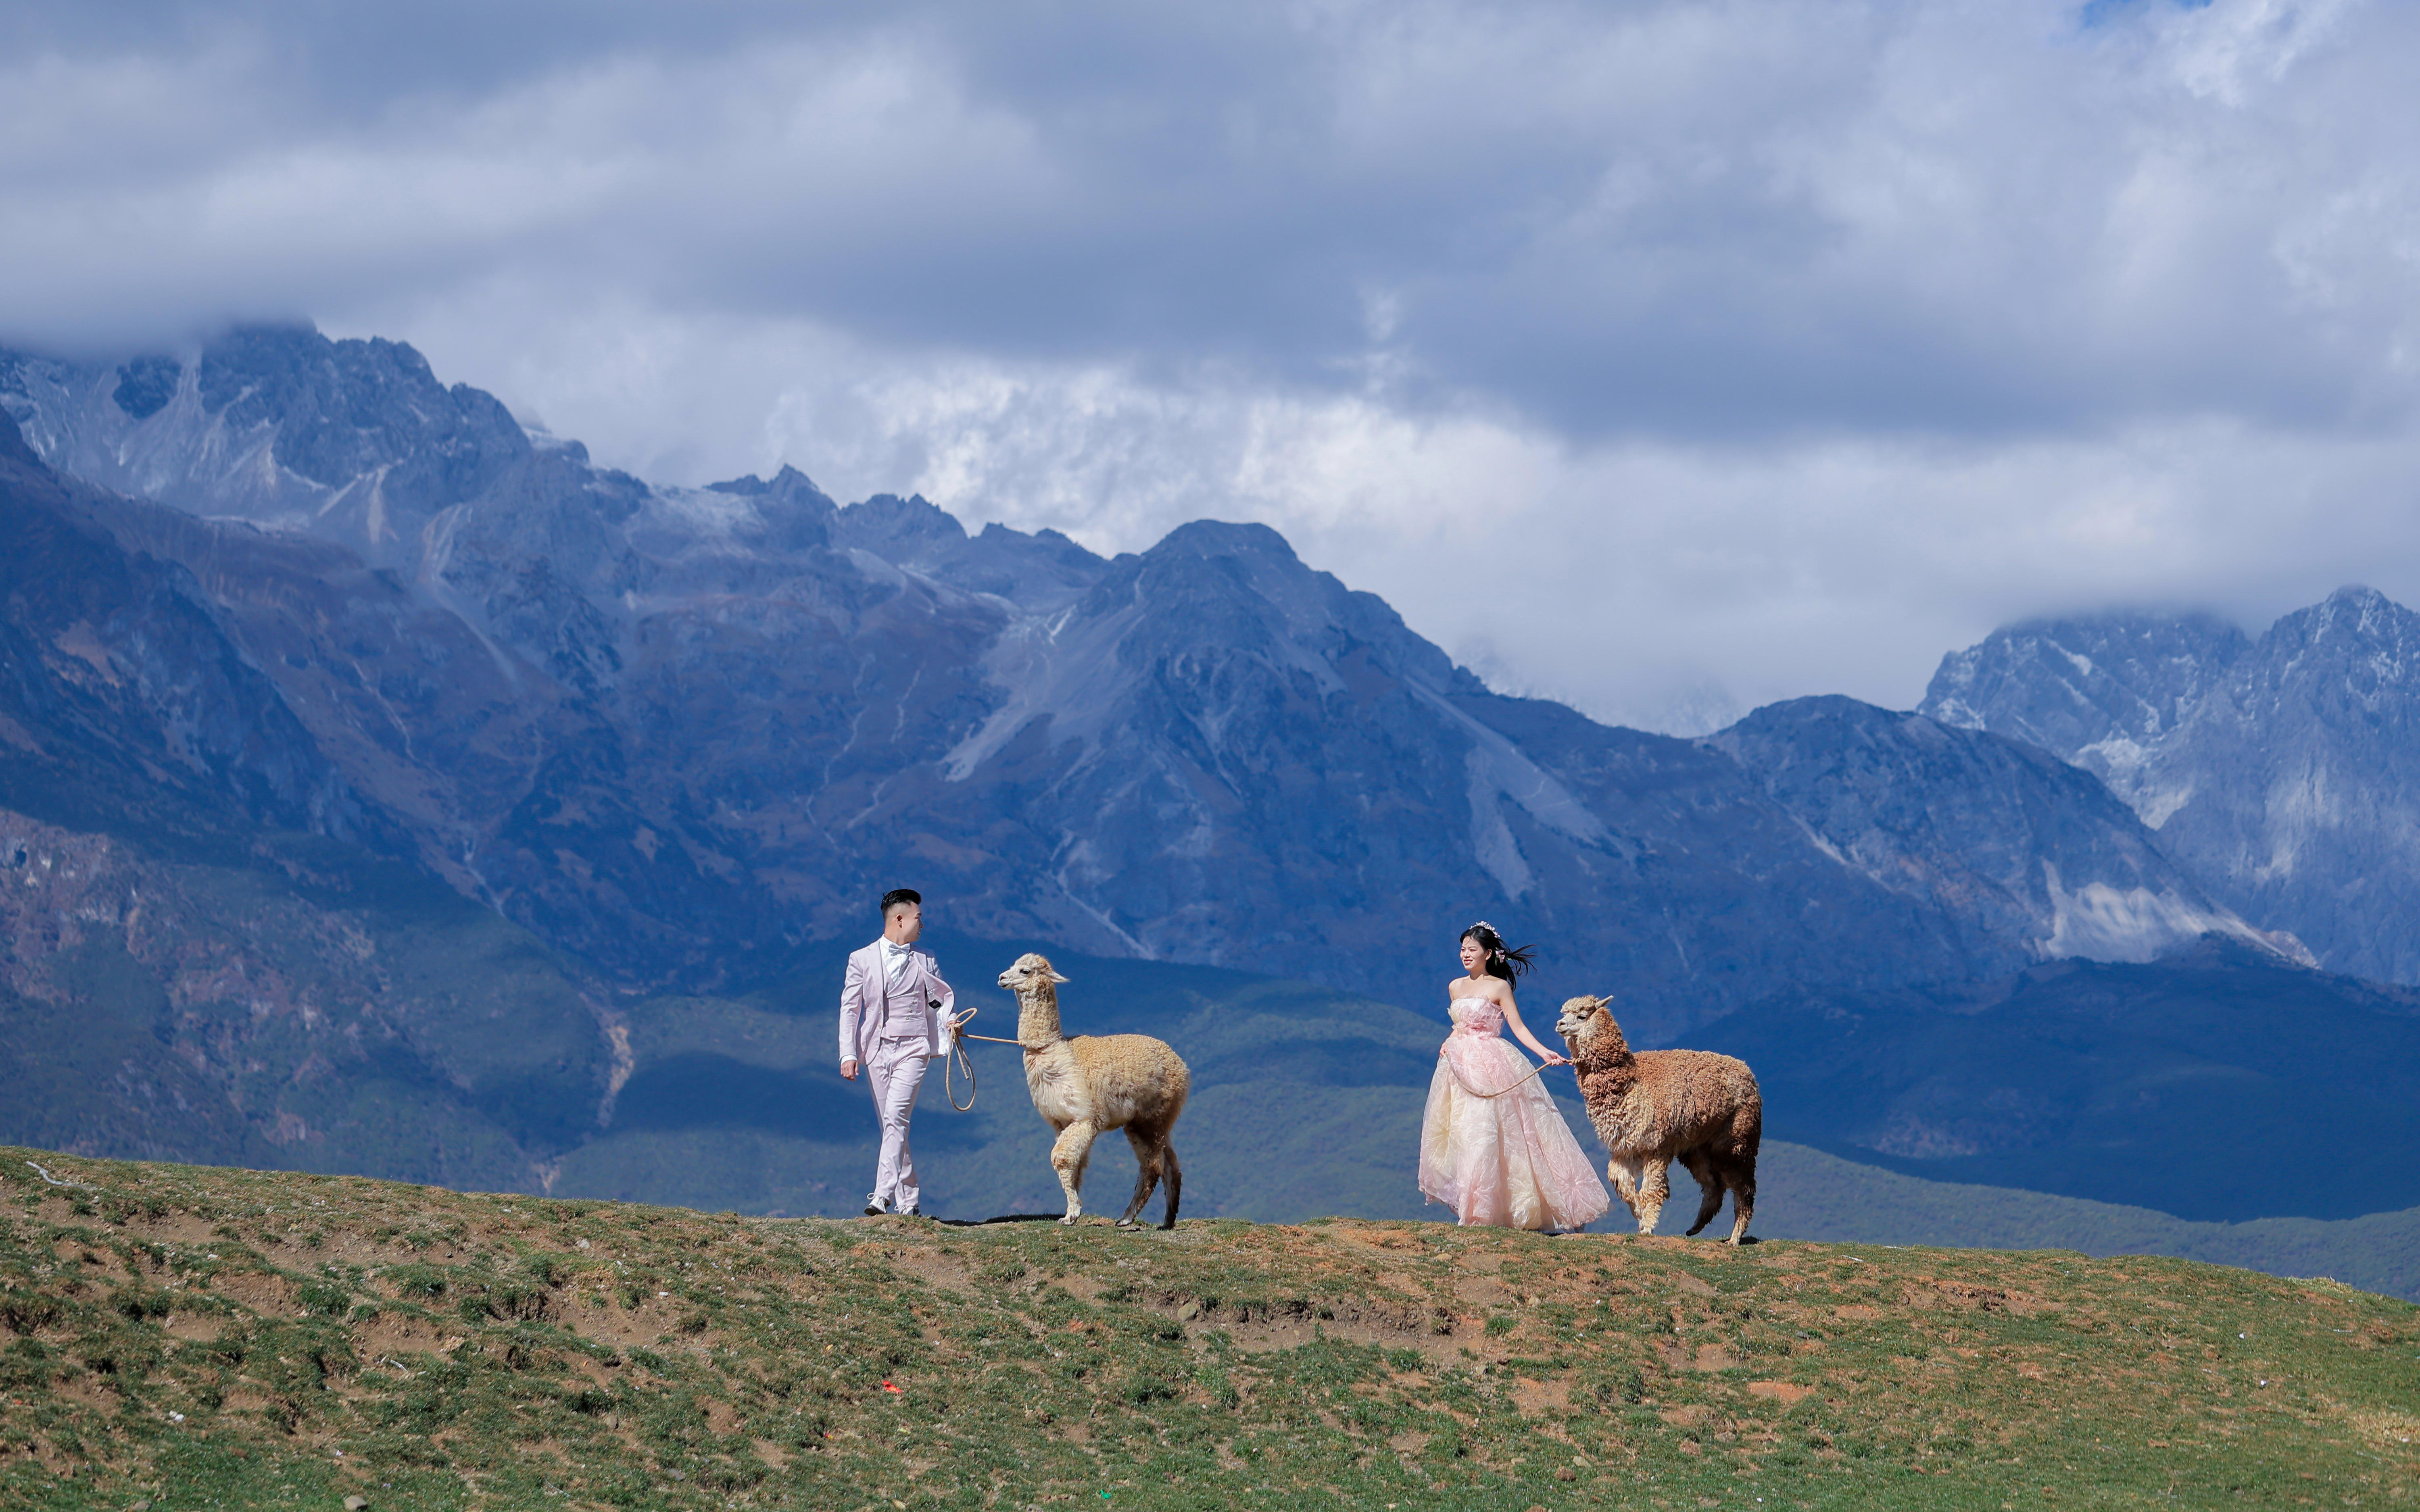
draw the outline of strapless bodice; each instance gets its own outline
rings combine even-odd
[[[1501,1009],[1490,999],[1482,997],[1463,997],[1450,1000],[1450,1015],[1456,1034],[1499,1036],[1504,1020]]]

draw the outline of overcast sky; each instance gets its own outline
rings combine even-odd
[[[968,521],[1057,527],[1100,550],[1140,549],[1187,518],[1261,519],[1501,686],[1651,725],[1814,691],[1913,704],[1940,655],[2014,617],[2118,604],[2208,605],[2255,626],[2354,579],[2420,604],[2420,6],[2383,0],[1633,1],[1626,4],[864,4],[221,0],[183,5],[0,2],[0,339],[91,351],[173,343],[236,316],[306,316],[330,332],[409,339],[438,369],[650,480],[692,484],[794,463],[841,499],[919,490]]]

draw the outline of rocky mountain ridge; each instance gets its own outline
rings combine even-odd
[[[531,1164],[590,1128],[615,1075],[610,1008],[528,934],[411,863],[429,838],[406,786],[383,779],[375,742],[344,743],[346,701],[375,702],[379,689],[335,681],[329,698],[301,699],[263,669],[276,664],[289,680],[323,675],[259,632],[256,597],[276,590],[288,615],[342,604],[367,620],[395,606],[353,557],[312,542],[214,525],[62,482],[7,427],[0,434],[0,1113],[18,1134],[62,1146],[518,1186]],[[170,556],[132,548],[117,530],[226,548],[195,555],[224,586],[218,594]],[[247,546],[323,567],[325,576],[251,574]]]
[[[103,367],[0,357],[0,401],[47,465],[85,479],[73,508],[122,551],[189,574],[194,603],[261,678],[396,853],[628,985],[707,985],[744,964],[861,928],[866,898],[908,873],[969,933],[1057,939],[1098,952],[1244,966],[1414,1002],[1433,995],[1460,926],[1482,913],[1625,995],[1649,1038],[1809,978],[1844,988],[1996,976],[2055,954],[2140,960],[2213,931],[2265,939],[2180,870],[2097,787],[1991,734],[1837,700],[1798,701],[1696,743],[1597,725],[1557,704],[1495,695],[1381,602],[1304,564],[1265,527],[1193,523],[1146,551],[1105,561],[1061,536],[963,528],[926,501],[882,496],[842,508],[799,472],[666,489],[590,464],[578,445],[526,435],[477,390],[442,386],[408,347],[252,328],[185,355]]]
[[[2420,615],[2372,590],[2355,586],[2281,618],[2256,639],[2206,615],[2135,613],[2018,624],[1945,659],[1919,710],[1944,722],[2026,740],[2101,776],[2155,832],[2158,845],[2231,910],[2298,936],[2330,970],[2393,982],[2420,982]]]

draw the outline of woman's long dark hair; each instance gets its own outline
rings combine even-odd
[[[1512,982],[1534,967],[1533,953],[1535,948],[1528,946],[1508,949],[1500,934],[1482,919],[1465,930],[1459,938],[1478,941],[1485,954],[1483,968],[1486,974]]]

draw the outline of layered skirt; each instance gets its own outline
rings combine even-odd
[[[1533,1065],[1499,1034],[1458,1029],[1445,1042],[1428,1098],[1422,1130],[1418,1184],[1427,1197],[1453,1209],[1459,1223],[1531,1229],[1579,1228],[1610,1210],[1611,1196],[1539,1077],[1528,1077]]]

